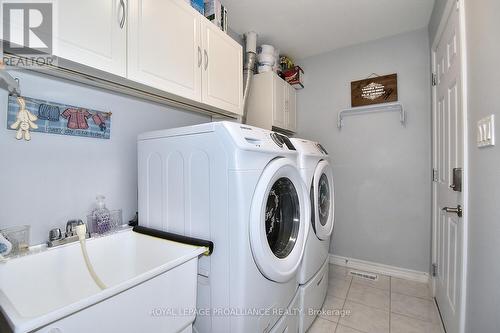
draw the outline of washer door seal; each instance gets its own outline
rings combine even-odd
[[[282,283],[288,281],[294,277],[302,259],[309,229],[310,213],[310,203],[307,189],[294,163],[286,158],[279,158],[270,162],[262,173],[253,196],[250,215],[249,226],[250,242],[254,261],[263,275],[270,280]]]
[[[314,212],[312,213],[313,219],[314,229],[318,238],[321,240],[327,240],[332,234],[334,223],[334,187],[332,170],[328,162],[323,160],[318,163],[313,178],[313,206]]]

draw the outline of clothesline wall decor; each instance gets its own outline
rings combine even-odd
[[[74,106],[41,100],[27,97],[23,97],[25,102],[25,108],[31,113],[37,117],[35,124],[39,127],[35,129],[31,129],[32,132],[42,132],[44,133],[86,137],[104,139],[110,139],[111,119],[111,113]],[[16,96],[9,96],[8,103],[7,128],[12,130],[11,125],[17,121],[17,115],[20,107],[18,102]]]

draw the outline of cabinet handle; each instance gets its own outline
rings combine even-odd
[[[125,23],[126,17],[126,5],[125,0],[120,0],[120,9],[121,17],[119,21],[119,25],[120,29],[123,29]]]
[[[201,48],[202,47],[198,46],[198,67],[201,67],[202,61],[202,53]]]
[[[207,70],[208,66],[208,60],[209,62],[208,53],[206,49],[204,51],[205,60],[205,64],[204,69]]]

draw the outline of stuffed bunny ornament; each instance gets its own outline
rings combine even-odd
[[[38,125],[34,122],[39,118],[33,114],[26,109],[26,103],[22,97],[17,97],[17,101],[20,108],[17,115],[17,120],[11,125],[11,129],[16,129],[18,130],[16,134],[16,139],[19,140],[23,139],[27,141],[31,140],[30,129],[37,129]]]

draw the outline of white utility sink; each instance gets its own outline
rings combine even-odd
[[[87,240],[87,247],[90,259],[97,273],[108,289],[102,290],[95,284],[88,272],[78,242],[0,263],[0,306],[4,317],[14,332],[72,332],[191,332],[191,325],[195,317],[198,256],[204,252],[206,248],[182,244],[136,233],[131,230],[127,230],[108,236]],[[0,332],[4,330],[0,319]]]

